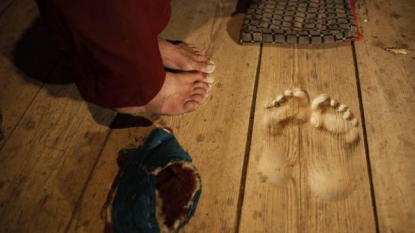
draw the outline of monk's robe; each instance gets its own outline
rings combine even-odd
[[[147,104],[160,91],[166,75],[163,65],[158,45],[158,35],[167,25],[171,13],[170,0],[37,0],[38,5],[43,21],[48,28],[57,47],[67,58],[72,71],[71,76],[76,84],[83,98],[87,101],[106,108],[118,108],[132,106],[141,106]]]

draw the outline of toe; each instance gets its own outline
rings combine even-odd
[[[190,50],[196,52],[196,51],[198,52],[205,53],[202,51],[204,50],[198,47],[193,44],[186,43],[183,43],[179,45],[183,47],[181,48],[187,49],[185,50]]]
[[[198,94],[193,94],[192,96],[191,94],[189,101],[193,101],[199,104],[200,105],[205,100],[205,96]]]
[[[184,103],[183,107],[183,111],[184,113],[187,112],[193,111],[200,105],[197,102],[193,101],[188,101]]]
[[[216,68],[216,66],[214,64],[210,63],[208,63],[207,68],[206,74],[207,73],[209,73],[210,74],[214,72]]]
[[[199,95],[203,97],[204,100],[208,95],[212,85],[208,83],[204,82],[196,82],[193,84],[193,88],[192,95]]]
[[[210,59],[203,54],[199,53],[197,53],[196,56],[195,60],[198,62],[200,62],[209,63]]]
[[[208,89],[204,88],[196,88],[193,90],[193,94],[195,94],[202,95],[204,98],[207,97],[208,93]]]
[[[182,72],[177,74],[180,75],[186,79],[186,83],[189,84],[193,84],[193,85],[198,82],[206,82],[208,74],[207,74],[203,72],[195,71],[192,71],[188,72]],[[193,90],[193,88],[195,87],[191,86]]]
[[[200,54],[206,55],[205,54],[203,50],[197,47],[193,47],[195,48],[192,48],[193,52]]]
[[[205,82],[211,85],[212,84],[213,84],[215,79],[213,78],[215,77],[209,76],[208,76],[202,81]]]
[[[198,81],[194,83],[193,86],[193,90],[198,89],[196,88],[201,88],[206,90],[208,91],[210,90],[212,85],[210,85],[212,84],[205,81]]]
[[[215,66],[215,65],[208,62],[196,62],[195,61],[193,69],[194,68],[196,70],[206,73],[210,74],[214,72],[216,67]]]
[[[193,48],[197,48],[195,45],[187,43],[183,43],[183,45],[185,45],[193,49]]]

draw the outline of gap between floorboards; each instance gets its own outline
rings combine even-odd
[[[364,150],[365,150],[366,161],[368,173],[372,204],[373,212],[374,216],[376,233],[380,233],[379,223],[377,211],[376,200],[373,180],[372,171],[371,167],[372,168],[368,143],[366,125],[365,114],[363,105],[363,101],[362,92],[360,84],[360,77],[357,58],[357,54],[355,44],[355,42],[351,42],[351,47],[353,56],[353,60],[355,69],[356,85],[358,95],[359,109],[360,107],[361,117],[361,123],[363,131]]]
[[[251,146],[252,139],[252,135],[254,123],[256,104],[256,99],[257,95],[261,64],[262,58],[263,44],[260,44],[259,55],[257,66],[252,99],[250,115],[248,130],[247,136],[247,140],[245,150],[244,160],[243,164],[242,171],[240,186],[238,202],[237,207],[237,213],[236,218],[237,216],[235,227],[235,233],[238,233],[239,231],[241,221],[242,213],[243,202],[244,200],[245,188],[247,172],[249,163]]]

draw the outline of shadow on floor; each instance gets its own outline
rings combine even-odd
[[[14,63],[25,75],[26,81],[33,83],[33,82],[38,83],[37,81],[54,84],[66,84],[71,83],[69,76],[55,74],[55,77],[50,77],[50,75],[54,69],[54,68],[61,57],[60,53],[56,50],[50,37],[45,27],[40,19],[38,17],[23,35],[14,48],[13,54]]]
[[[24,74],[22,76],[26,82],[40,86],[52,96],[59,98],[69,98],[78,101],[83,101],[83,100],[77,91],[72,91],[75,87],[73,82],[70,77],[70,72],[64,57],[57,51],[47,30],[40,18],[37,18],[34,22],[21,37],[14,47],[13,54],[13,61],[16,67]],[[109,116],[113,115],[112,110],[104,109],[89,103],[88,108],[95,121],[99,124],[109,127],[111,120],[108,119]]]
[[[240,32],[245,14],[250,5],[252,1],[253,0],[239,0],[237,3],[235,10],[232,14],[230,19],[227,24],[227,31],[230,36],[235,43],[239,44],[239,40]]]

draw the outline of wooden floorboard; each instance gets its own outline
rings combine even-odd
[[[45,84],[26,112],[0,152],[0,180],[2,185],[0,195],[0,232],[63,232],[69,221],[76,203],[81,193],[109,130],[108,126],[112,120],[113,112],[101,109],[86,103],[81,98],[74,84],[59,85],[55,84]],[[53,76],[60,75],[60,70],[56,69]]]
[[[138,117],[133,120],[135,127],[123,129],[112,129],[106,144],[101,154],[98,162],[84,192],[81,197],[79,202],[74,210],[74,214],[65,232],[104,232],[104,222],[101,218],[101,211],[106,201],[108,193],[111,187],[113,181],[118,172],[119,169],[116,162],[118,153],[121,149],[129,147],[135,147],[140,146],[148,135],[156,126],[151,123],[147,124],[148,120]],[[123,121],[123,119],[113,121],[118,122]]]
[[[349,43],[319,46],[263,46],[260,74],[250,156],[240,229],[240,233],[265,232],[375,232],[375,223],[370,190],[370,183],[363,140],[348,145],[344,136],[331,133],[323,129],[315,129],[310,122],[310,105],[304,107],[294,98],[289,99],[279,107],[265,109],[264,105],[286,90],[298,87],[306,90],[312,100],[320,94],[324,93],[347,105],[360,121],[359,103],[352,49]],[[326,114],[339,114],[335,111],[329,110]],[[359,129],[361,138],[362,133],[360,124]]]
[[[203,191],[195,217],[191,220],[189,225],[184,228],[183,232],[221,232],[225,233],[234,232],[237,218],[237,208],[248,129],[259,51],[259,46],[242,47],[233,40],[238,36],[240,25],[240,17],[230,18],[236,6],[236,1],[231,1],[225,4],[219,1],[204,1],[197,4],[189,0],[173,1],[173,15],[168,27],[162,36],[169,39],[182,40],[204,48],[207,54],[215,61],[217,68],[213,76],[216,80],[209,97],[196,111],[182,116],[170,117],[163,117],[157,120],[157,124],[170,127],[183,147],[192,157],[202,177]],[[116,155],[119,150],[130,145],[140,145],[152,127],[137,128],[114,130],[111,135],[101,157],[71,224],[68,232],[101,232],[104,226],[100,218],[100,211],[117,170]]]
[[[3,123],[4,137],[0,141],[0,148],[2,147],[33,100],[42,86],[42,82],[50,73],[58,60],[59,56],[57,52],[51,47],[49,39],[45,29],[38,19],[38,10],[33,0],[16,0],[7,10],[4,14],[0,16],[0,83],[1,87],[0,94],[0,106],[3,116]]]
[[[175,0],[171,22],[162,37],[186,41],[202,47],[216,63],[215,82],[210,96],[197,111],[181,116],[155,118],[148,116],[155,124],[136,117],[130,128],[117,128],[110,131],[108,127],[114,116],[114,112],[93,106],[83,101],[74,85],[64,78],[64,62],[51,47],[45,29],[39,20],[35,3],[31,0],[17,0],[12,5],[8,0],[0,3],[0,62],[0,107],[2,111],[5,137],[0,143],[0,232],[10,233],[19,232],[102,232],[104,226],[100,214],[111,184],[118,170],[116,160],[118,151],[125,147],[141,145],[151,130],[157,126],[166,126],[172,128],[181,145],[191,156],[202,177],[203,193],[195,216],[182,232],[222,232],[261,233],[287,232],[292,233],[339,232],[413,233],[415,228],[415,175],[414,138],[415,123],[414,41],[415,2],[408,0],[389,2],[384,0],[356,1],[358,16],[365,38],[355,43],[354,47],[349,44],[314,46],[264,45],[244,46],[236,45],[242,14],[231,16],[235,10],[236,2]],[[347,105],[359,121],[358,129],[360,140],[349,145],[344,137],[311,127],[309,107],[303,107],[291,99],[280,107],[266,110],[263,105],[285,90],[299,86],[307,91],[311,100],[323,92]],[[407,54],[394,54],[384,50],[391,47],[407,50]],[[279,119],[269,126],[265,123],[271,114]],[[299,111],[305,115],[304,122],[295,117]],[[256,76],[259,80],[257,93],[254,93]],[[248,164],[244,175],[244,162],[247,158]],[[250,119],[253,109],[255,118]],[[121,119],[116,122],[127,123]]]
[[[391,2],[379,0],[359,1],[357,7],[359,19],[366,19],[366,23],[361,24],[365,38],[355,44],[357,57],[365,117],[368,145],[374,186],[380,233],[415,233],[415,174],[414,170],[415,164],[415,138],[414,134],[415,128],[415,60],[414,47],[415,49],[413,22],[415,22],[415,1],[403,0]],[[407,50],[407,54],[394,54],[384,50],[390,47]]]

